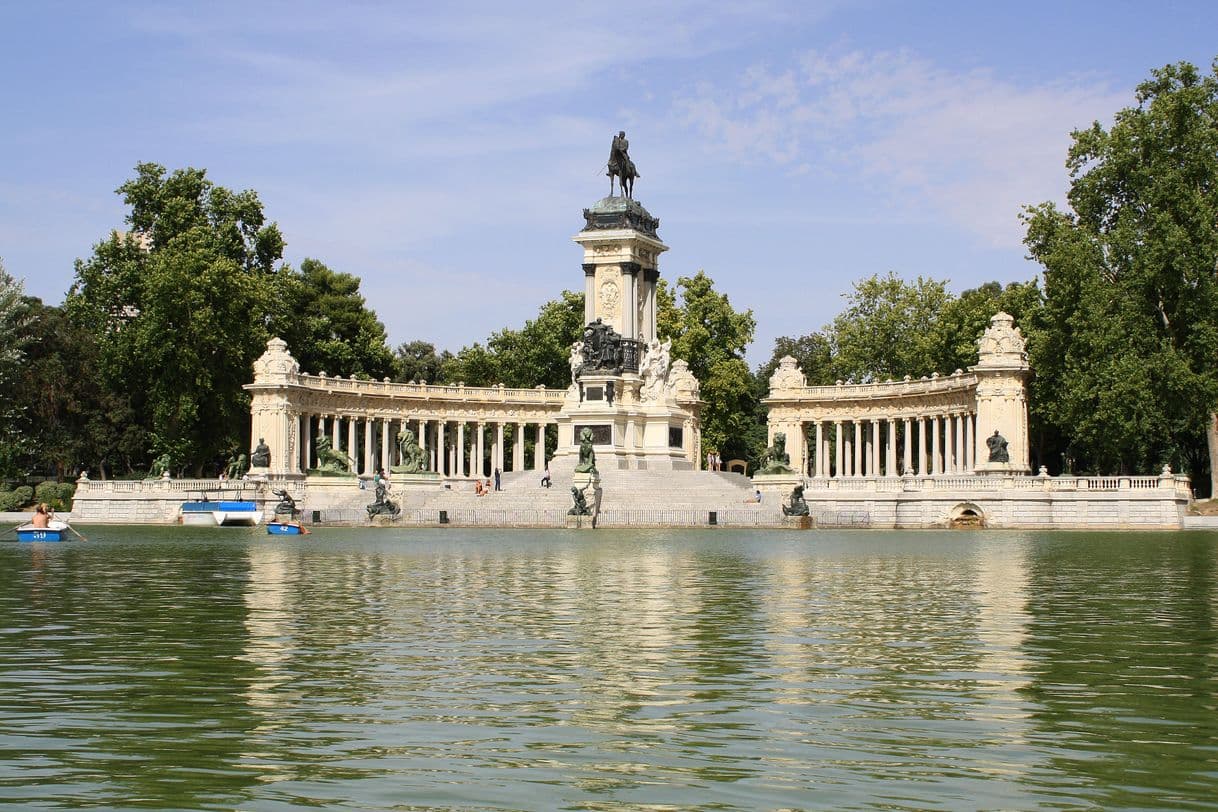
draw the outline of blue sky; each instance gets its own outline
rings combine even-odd
[[[945,278],[956,292],[983,282],[1029,279],[1038,269],[1025,259],[1018,216],[1022,204],[1063,199],[1068,133],[1133,102],[1133,88],[1153,67],[1185,59],[1207,69],[1218,52],[1218,3],[763,2],[701,3],[32,3],[1,0],[0,16],[0,257],[31,293],[58,304],[72,281],[74,261],[123,222],[124,210],[115,190],[141,161],[204,168],[219,185],[255,189],[287,238],[287,262],[313,257],[362,278],[364,291],[396,342],[421,338],[454,350],[504,326],[519,326],[561,290],[582,288],[581,251],[569,240],[582,226],[581,210],[608,192],[603,166],[613,133],[626,129],[640,174],[635,196],[661,221],[662,273],[670,282],[703,268],[739,309],[752,308],[759,323],[750,361],[768,359],[775,336],[808,334],[834,318],[853,280],[878,273]]]

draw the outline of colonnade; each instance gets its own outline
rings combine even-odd
[[[977,466],[976,412],[963,410],[942,413],[872,418],[836,418],[801,422],[801,434],[807,438],[803,472],[819,478],[853,477],[894,477],[909,473],[917,476],[963,474],[972,474]]]
[[[351,459],[355,473],[368,474],[400,464],[398,434],[404,428],[412,429],[427,461],[427,469],[451,477],[489,477],[496,468],[502,471],[542,470],[549,455],[546,450],[546,427],[555,422],[485,420],[373,416],[342,414],[299,414],[297,418],[300,453],[295,461],[298,472],[317,466],[315,439],[329,437],[333,447]],[[527,454],[527,439],[533,439],[532,454]]]

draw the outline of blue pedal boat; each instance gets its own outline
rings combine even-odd
[[[259,524],[264,517],[254,501],[215,501],[201,499],[185,502],[181,506],[181,521],[182,525],[203,526],[253,526]]]
[[[305,535],[311,533],[308,529],[303,527],[299,522],[287,522],[271,521],[266,524],[268,534],[273,535]]]

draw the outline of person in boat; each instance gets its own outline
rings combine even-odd
[[[51,519],[46,503],[37,504],[31,523],[34,528],[48,528]]]

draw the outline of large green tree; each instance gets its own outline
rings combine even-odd
[[[906,375],[919,376],[934,369],[934,337],[930,327],[951,298],[944,282],[920,277],[910,284],[890,272],[885,276],[876,275],[855,282],[851,293],[847,295],[847,306],[834,320],[827,331],[832,348],[835,373],[839,378],[860,381],[898,379]]]
[[[702,270],[693,276],[677,278],[677,297],[664,285],[657,293],[657,332],[662,339],[672,338],[671,356],[675,359],[684,359],[701,384],[701,397],[706,403],[702,415],[702,454],[711,449],[716,449],[725,460],[737,457],[755,458],[759,445],[764,446],[764,431],[756,421],[757,397],[753,376],[744,357],[746,349],[753,339],[756,323],[751,310],[736,312],[726,295],[715,290],[713,280]]]
[[[1066,164],[1071,178],[1068,212],[1048,203],[1026,210],[1027,246],[1044,268],[1045,304],[1032,359],[1045,396],[1040,404],[1043,416],[1070,437],[1070,452],[1083,467],[1104,471],[1146,471],[1166,461],[1201,474],[1205,465],[1205,436],[1209,432],[1209,470],[1218,477],[1218,434],[1214,414],[1218,396],[1218,153],[1218,62],[1207,76],[1188,63],[1159,68],[1136,90],[1136,105],[1119,111],[1108,129],[1098,123],[1074,133]]]
[[[10,275],[0,260],[0,477],[12,476],[19,473],[19,461],[29,441],[21,432],[18,421],[22,413],[20,402],[15,396],[13,385],[22,357],[22,350],[28,341],[25,327],[28,320],[28,308],[24,295],[24,285]]]
[[[468,346],[443,361],[441,375],[449,383],[463,382],[468,385],[485,386],[501,383],[511,387],[530,387],[540,385],[559,389],[566,388],[570,383],[569,353],[571,344],[580,338],[583,325],[584,294],[564,291],[559,298],[543,304],[536,319],[530,320],[519,330],[505,328],[493,334],[486,343]]]
[[[352,274],[334,271],[318,260],[305,258],[297,272],[284,268],[278,275],[278,291],[281,298],[281,306],[272,328],[286,343],[303,370],[314,373],[323,371],[332,376],[352,376],[379,379],[395,374],[394,357],[388,346],[385,328],[359,292],[360,279]]]
[[[258,196],[252,191],[232,192],[207,180],[205,171],[191,168],[169,172],[157,164],[140,163],[134,177],[118,189],[128,207],[129,233],[115,233],[95,246],[92,257],[76,262],[76,277],[66,303],[73,320],[97,336],[99,369],[111,391],[130,393],[135,420],[151,434],[152,454],[169,453],[176,466],[196,470],[248,444],[248,398],[241,387],[249,381],[252,362],[263,349],[274,305],[274,276],[285,245],[276,224],[266,222]]]
[[[420,340],[408,341],[397,346],[394,359],[395,368],[394,379],[400,382],[418,382],[439,383],[443,382],[442,369],[445,363],[453,356],[448,350],[437,352],[434,344]]]

